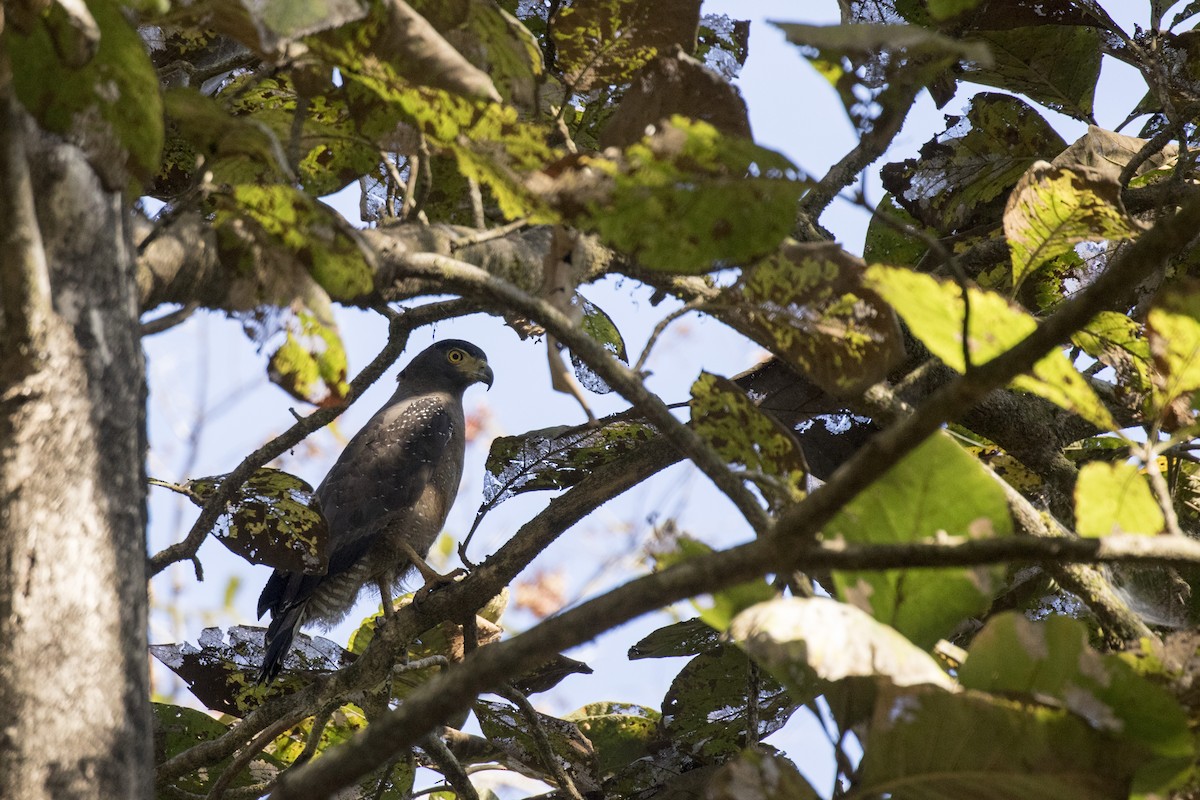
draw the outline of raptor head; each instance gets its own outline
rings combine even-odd
[[[459,339],[450,339],[435,343],[416,356],[401,372],[398,379],[408,382],[419,381],[432,387],[460,391],[477,382],[492,386],[494,375],[484,352],[474,344]]]

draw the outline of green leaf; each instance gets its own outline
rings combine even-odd
[[[1116,463],[1090,462],[1081,467],[1075,488],[1076,532],[1084,537],[1099,537],[1122,533],[1146,534],[1150,535],[1162,532],[1165,526],[1164,516],[1144,477],[1133,464],[1125,462]]]
[[[1143,333],[1142,326],[1126,315],[1118,312],[1102,311],[1072,337],[1072,342],[1090,356],[1113,368],[1116,373],[1118,390],[1140,394],[1148,393],[1152,389],[1150,346]]]
[[[598,234],[607,243],[635,257],[641,266],[655,270],[695,274],[760,258],[775,250],[787,237],[794,222],[795,206],[805,186],[793,165],[781,155],[740,138],[721,135],[713,126],[676,116],[614,159],[602,156],[574,156],[528,184],[572,224]]]
[[[571,304],[581,307],[582,316],[580,327],[594,340],[621,361],[628,363],[628,356],[623,338],[615,323],[607,313],[577,292]],[[577,378],[582,386],[590,391],[600,394],[607,394],[614,390],[572,351],[570,355],[573,368]]]
[[[329,557],[328,526],[320,512],[313,507],[313,488],[300,478],[280,470],[264,467],[258,469],[237,491],[211,533],[229,549],[252,563],[263,564],[287,571],[322,574],[327,570]],[[216,492],[227,476],[222,475],[192,480],[186,484],[196,505],[201,505]]]
[[[910,235],[887,220],[919,230],[924,229],[922,223],[900,205],[890,193],[885,193],[876,207],[868,224],[864,242],[863,257],[867,263],[882,263],[894,266],[916,267],[928,249],[928,244],[920,238]]]
[[[858,798],[888,796],[901,800],[1041,800],[1128,800],[1131,774],[1137,760],[1123,746],[1091,730],[1083,720],[1066,710],[1007,700],[979,693],[949,693],[933,688],[881,688],[863,743],[864,751],[854,796]]]
[[[195,746],[213,741],[228,732],[229,726],[204,712],[191,708],[157,702],[152,704],[154,727],[155,764],[160,765]],[[289,763],[271,753],[259,753],[227,786],[234,789],[254,785],[277,775]],[[216,779],[232,765],[233,759],[231,755],[204,770],[192,771],[169,782],[170,786],[180,791],[207,795]]]
[[[631,660],[686,656],[694,655],[715,649],[720,644],[720,632],[699,618],[681,621],[659,629],[644,637],[629,649],[627,657]]]
[[[1010,535],[1013,529],[1003,490],[979,463],[943,432],[936,433],[849,503],[823,530],[824,540],[839,539],[856,543],[902,543],[932,540],[946,535],[974,539]],[[833,573],[838,596],[899,631],[921,647],[931,647],[965,619],[985,611],[1003,580],[1004,568],[998,566],[957,569],[911,569]]]
[[[1019,27],[973,32],[970,40],[985,44],[993,57],[990,67],[970,67],[964,71],[963,79],[1023,95],[1056,111],[1084,121],[1092,121],[1093,99],[1100,72],[1103,35],[1097,28],[1040,24],[1032,27]]]
[[[1055,158],[1067,144],[1033,108],[1013,97],[989,93],[975,95],[964,116],[947,117],[947,130],[923,145],[920,157],[886,165],[881,172],[884,186],[897,202],[925,225],[942,234],[971,230],[976,233],[999,226],[1006,197],[1030,166],[1038,160]]]
[[[1189,768],[1196,755],[1187,715],[1169,692],[1142,677],[1118,655],[1099,653],[1088,644],[1089,632],[1080,621],[1055,615],[1034,623],[1018,613],[1009,612],[995,616],[973,639],[967,660],[958,672],[963,686],[1012,697],[1020,695],[1043,702],[1052,699],[1085,720],[1094,729],[1124,743],[1125,751],[1139,761],[1133,788],[1138,792],[1164,791]]]
[[[770,256],[744,269],[738,283],[722,297],[722,305],[730,301],[734,306],[716,313],[722,320],[746,333],[834,396],[845,397],[858,395],[867,387],[883,379],[904,356],[903,337],[894,311],[862,281],[865,264],[835,244],[787,244]]]
[[[1004,228],[1012,256],[1014,290],[1028,276],[1053,259],[1071,252],[1078,242],[1127,239],[1136,235],[1141,229],[1126,213],[1120,199],[1121,185],[1096,171],[1080,166],[1070,169],[1053,166],[1045,162],[1037,162],[1024,174],[1010,196],[1004,214]]]
[[[781,728],[798,707],[782,686],[768,674],[757,672],[744,652],[736,647],[724,646],[714,651],[700,654],[691,660],[674,679],[663,701],[662,724],[668,736],[685,751],[705,763],[718,763],[739,752],[750,743],[746,735],[752,718],[757,719],[757,732],[752,741],[758,741]]]
[[[962,338],[963,303],[961,290],[957,283],[908,270],[876,265],[868,268],[866,282],[895,308],[916,336],[931,352],[956,371],[965,372]],[[1015,388],[1038,395],[1078,415],[1104,430],[1115,430],[1118,426],[1098,396],[1060,350],[1055,349],[1034,364],[1031,375],[1021,375],[1012,383]],[[1035,319],[999,294],[971,287],[968,291],[970,302],[969,347],[972,365],[982,365],[1019,343],[1038,326]]]
[[[87,5],[100,30],[99,47],[88,63],[78,68],[67,66],[57,53],[45,16],[40,17],[27,35],[11,27],[5,31],[5,42],[13,72],[12,80],[18,99],[43,127],[60,135],[81,148],[109,190],[129,189],[136,194],[136,188],[156,173],[163,145],[163,111],[158,79],[138,32],[126,21],[121,4],[112,0],[94,0]]]
[[[1155,301],[1147,316],[1146,333],[1156,370],[1154,380],[1156,400],[1161,409],[1179,397],[1200,388],[1200,281],[1187,281],[1175,284],[1163,291]]]
[[[565,720],[575,723],[595,748],[598,761],[599,776],[603,779],[649,754],[652,746],[658,738],[659,711],[633,704],[612,702],[597,702],[588,704],[566,716]]]
[[[796,700],[804,700],[824,691],[821,685],[863,678],[879,686],[888,685],[908,687],[928,684],[952,691],[958,686],[929,655],[891,627],[880,622],[855,607],[826,598],[786,598],[759,604],[741,613],[730,626],[728,635],[758,663],[767,669],[789,689]]]
[[[243,184],[234,187],[230,195],[217,197],[217,228],[238,224],[239,219],[255,226],[256,240],[262,246],[280,248],[301,262],[320,286],[335,300],[353,300],[371,292],[374,287],[374,276],[366,251],[353,229],[332,209],[303,192],[282,184],[264,185]],[[235,248],[234,258],[241,257]]]
[[[760,410],[746,393],[729,379],[703,372],[692,387],[689,405],[691,422],[697,434],[711,445],[716,452],[727,461],[742,465],[749,471],[767,477],[765,482],[760,481],[760,488],[776,506],[799,500],[803,497],[806,467],[800,445],[792,432],[775,418]]]

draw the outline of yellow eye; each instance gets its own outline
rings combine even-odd
[[[454,349],[449,352],[447,356],[448,361],[452,363],[458,363],[462,361],[465,356],[462,350]]]

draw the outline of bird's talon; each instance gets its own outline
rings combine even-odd
[[[467,570],[461,567],[455,569],[445,575],[436,573],[430,576],[426,576],[426,583],[414,594],[413,599],[414,604],[422,602],[430,596],[431,594],[444,586],[454,583],[459,578],[468,574]]]

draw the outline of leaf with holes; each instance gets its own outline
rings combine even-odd
[[[628,363],[628,356],[623,338],[614,321],[603,310],[577,292],[572,302],[580,307],[582,314],[581,327],[591,338],[599,343],[610,353],[623,362]],[[577,378],[582,386],[590,391],[600,394],[607,394],[614,390],[572,351],[570,357]]]
[[[692,387],[689,404],[691,423],[696,432],[726,461],[739,464],[753,474],[760,476],[760,487],[777,506],[803,498],[806,466],[800,446],[793,432],[773,417],[761,411],[747,394],[729,379],[703,371]]]
[[[1120,183],[1082,165],[1070,169],[1052,166],[1046,162],[1037,162],[1025,173],[1009,197],[1004,214],[1004,228],[1012,256],[1014,288],[1019,287],[1026,277],[1051,260],[1070,253],[1076,244],[1087,241],[1127,239],[1136,235],[1141,227],[1125,212],[1120,196]]]
[[[329,549],[328,526],[322,514],[314,506],[312,487],[301,479],[284,471],[264,467],[257,470],[237,491],[212,532],[228,549],[252,563],[308,574],[322,574],[328,569]],[[201,506],[218,490],[226,475],[190,480],[185,486],[192,492],[192,501]]]
[[[472,707],[485,736],[521,765],[522,769],[554,784],[554,773],[545,765],[531,730],[531,722],[512,705],[477,699]],[[598,760],[592,744],[581,731],[577,723],[537,712],[536,724],[542,729],[559,764],[585,796],[598,791],[600,787]]]
[[[836,397],[853,396],[882,379],[904,356],[903,338],[895,311],[874,291],[862,283],[866,264],[835,244],[788,244],[776,253],[744,269],[741,278],[719,303],[732,302],[732,308],[714,312],[724,321],[744,332]]]

